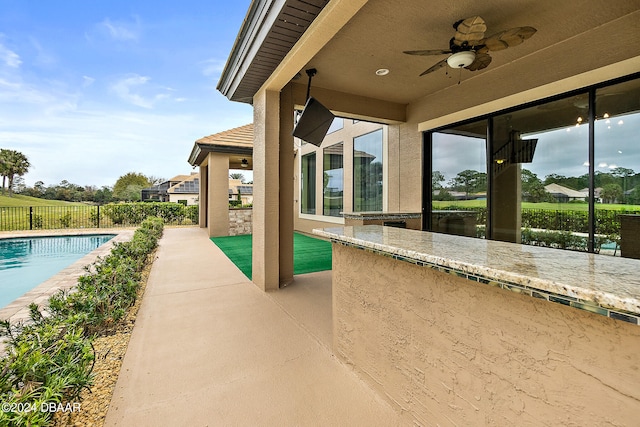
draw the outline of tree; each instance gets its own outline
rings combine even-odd
[[[150,187],[151,183],[148,177],[140,173],[130,172],[118,178],[113,188],[113,196],[117,199],[129,201],[136,200],[140,200],[141,196],[140,191],[144,188]],[[139,192],[137,196],[134,195],[135,191]]]
[[[622,187],[618,184],[613,183],[611,184],[606,184],[602,189],[601,194],[600,192],[601,197],[605,203],[616,203],[617,201],[622,199],[623,193]]]
[[[119,197],[121,200],[132,201],[141,201],[141,190],[146,187],[135,184],[131,184],[126,187],[124,191],[121,192]]]
[[[445,180],[445,178],[443,174],[439,171],[433,171],[432,174],[432,190],[434,191],[438,190],[442,188],[441,182]]]
[[[151,185],[152,186],[158,185],[166,181],[168,181],[167,180],[161,177],[156,177],[151,175],[147,177],[147,178]]]
[[[229,175],[230,180],[231,179],[235,179],[239,180],[243,183],[245,183],[245,178],[243,174],[241,173],[233,173]]]
[[[103,187],[95,192],[94,197],[94,201],[99,204],[105,204],[111,202],[113,199],[113,194],[110,188],[106,186],[103,186]]]
[[[9,196],[13,195],[14,180],[17,176],[21,176],[27,173],[30,166],[30,164],[26,156],[22,153],[14,150],[0,149],[0,173],[3,178],[2,190],[5,191],[5,178],[8,178],[8,192]]]
[[[622,199],[623,203],[626,195],[627,188],[627,184],[630,178],[636,174],[632,169],[620,167],[617,167],[611,170],[611,175],[617,178],[621,184],[623,194],[622,195]]]
[[[535,173],[523,168],[521,172],[522,190],[523,195],[529,202],[538,202],[553,201],[553,197],[546,191],[542,182]]]
[[[450,185],[458,191],[463,191],[467,197],[471,193],[482,191],[486,190],[486,186],[487,182],[486,173],[479,172],[474,170],[465,170],[460,172],[451,180]]]
[[[640,204],[640,184],[632,189],[630,194],[628,198],[628,202],[632,204]]]

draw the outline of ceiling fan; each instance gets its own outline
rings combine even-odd
[[[439,49],[404,51],[404,54],[426,56],[450,54],[450,55],[423,72],[420,76],[423,76],[447,65],[452,68],[465,68],[471,71],[475,71],[485,68],[491,63],[492,59],[488,52],[498,51],[521,44],[525,40],[531,37],[538,30],[529,26],[512,28],[497,33],[489,37],[485,37],[486,25],[484,20],[479,16],[474,16],[455,22],[452,27],[456,30],[454,37],[450,39],[449,49]]]

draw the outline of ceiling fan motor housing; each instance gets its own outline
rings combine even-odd
[[[475,52],[471,51],[462,51],[453,54],[447,58],[447,64],[452,68],[463,68],[468,66],[474,62],[476,56]]]

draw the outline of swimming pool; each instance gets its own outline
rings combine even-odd
[[[21,238],[0,239],[0,309],[46,280],[111,239],[116,235],[89,235]]]

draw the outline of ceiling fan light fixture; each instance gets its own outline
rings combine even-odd
[[[243,168],[247,168],[248,166],[248,160],[245,158],[244,157],[241,161],[241,167]]]
[[[476,57],[475,52],[471,51],[464,51],[455,53],[448,57],[446,61],[450,68],[463,68],[468,66],[473,63]]]

